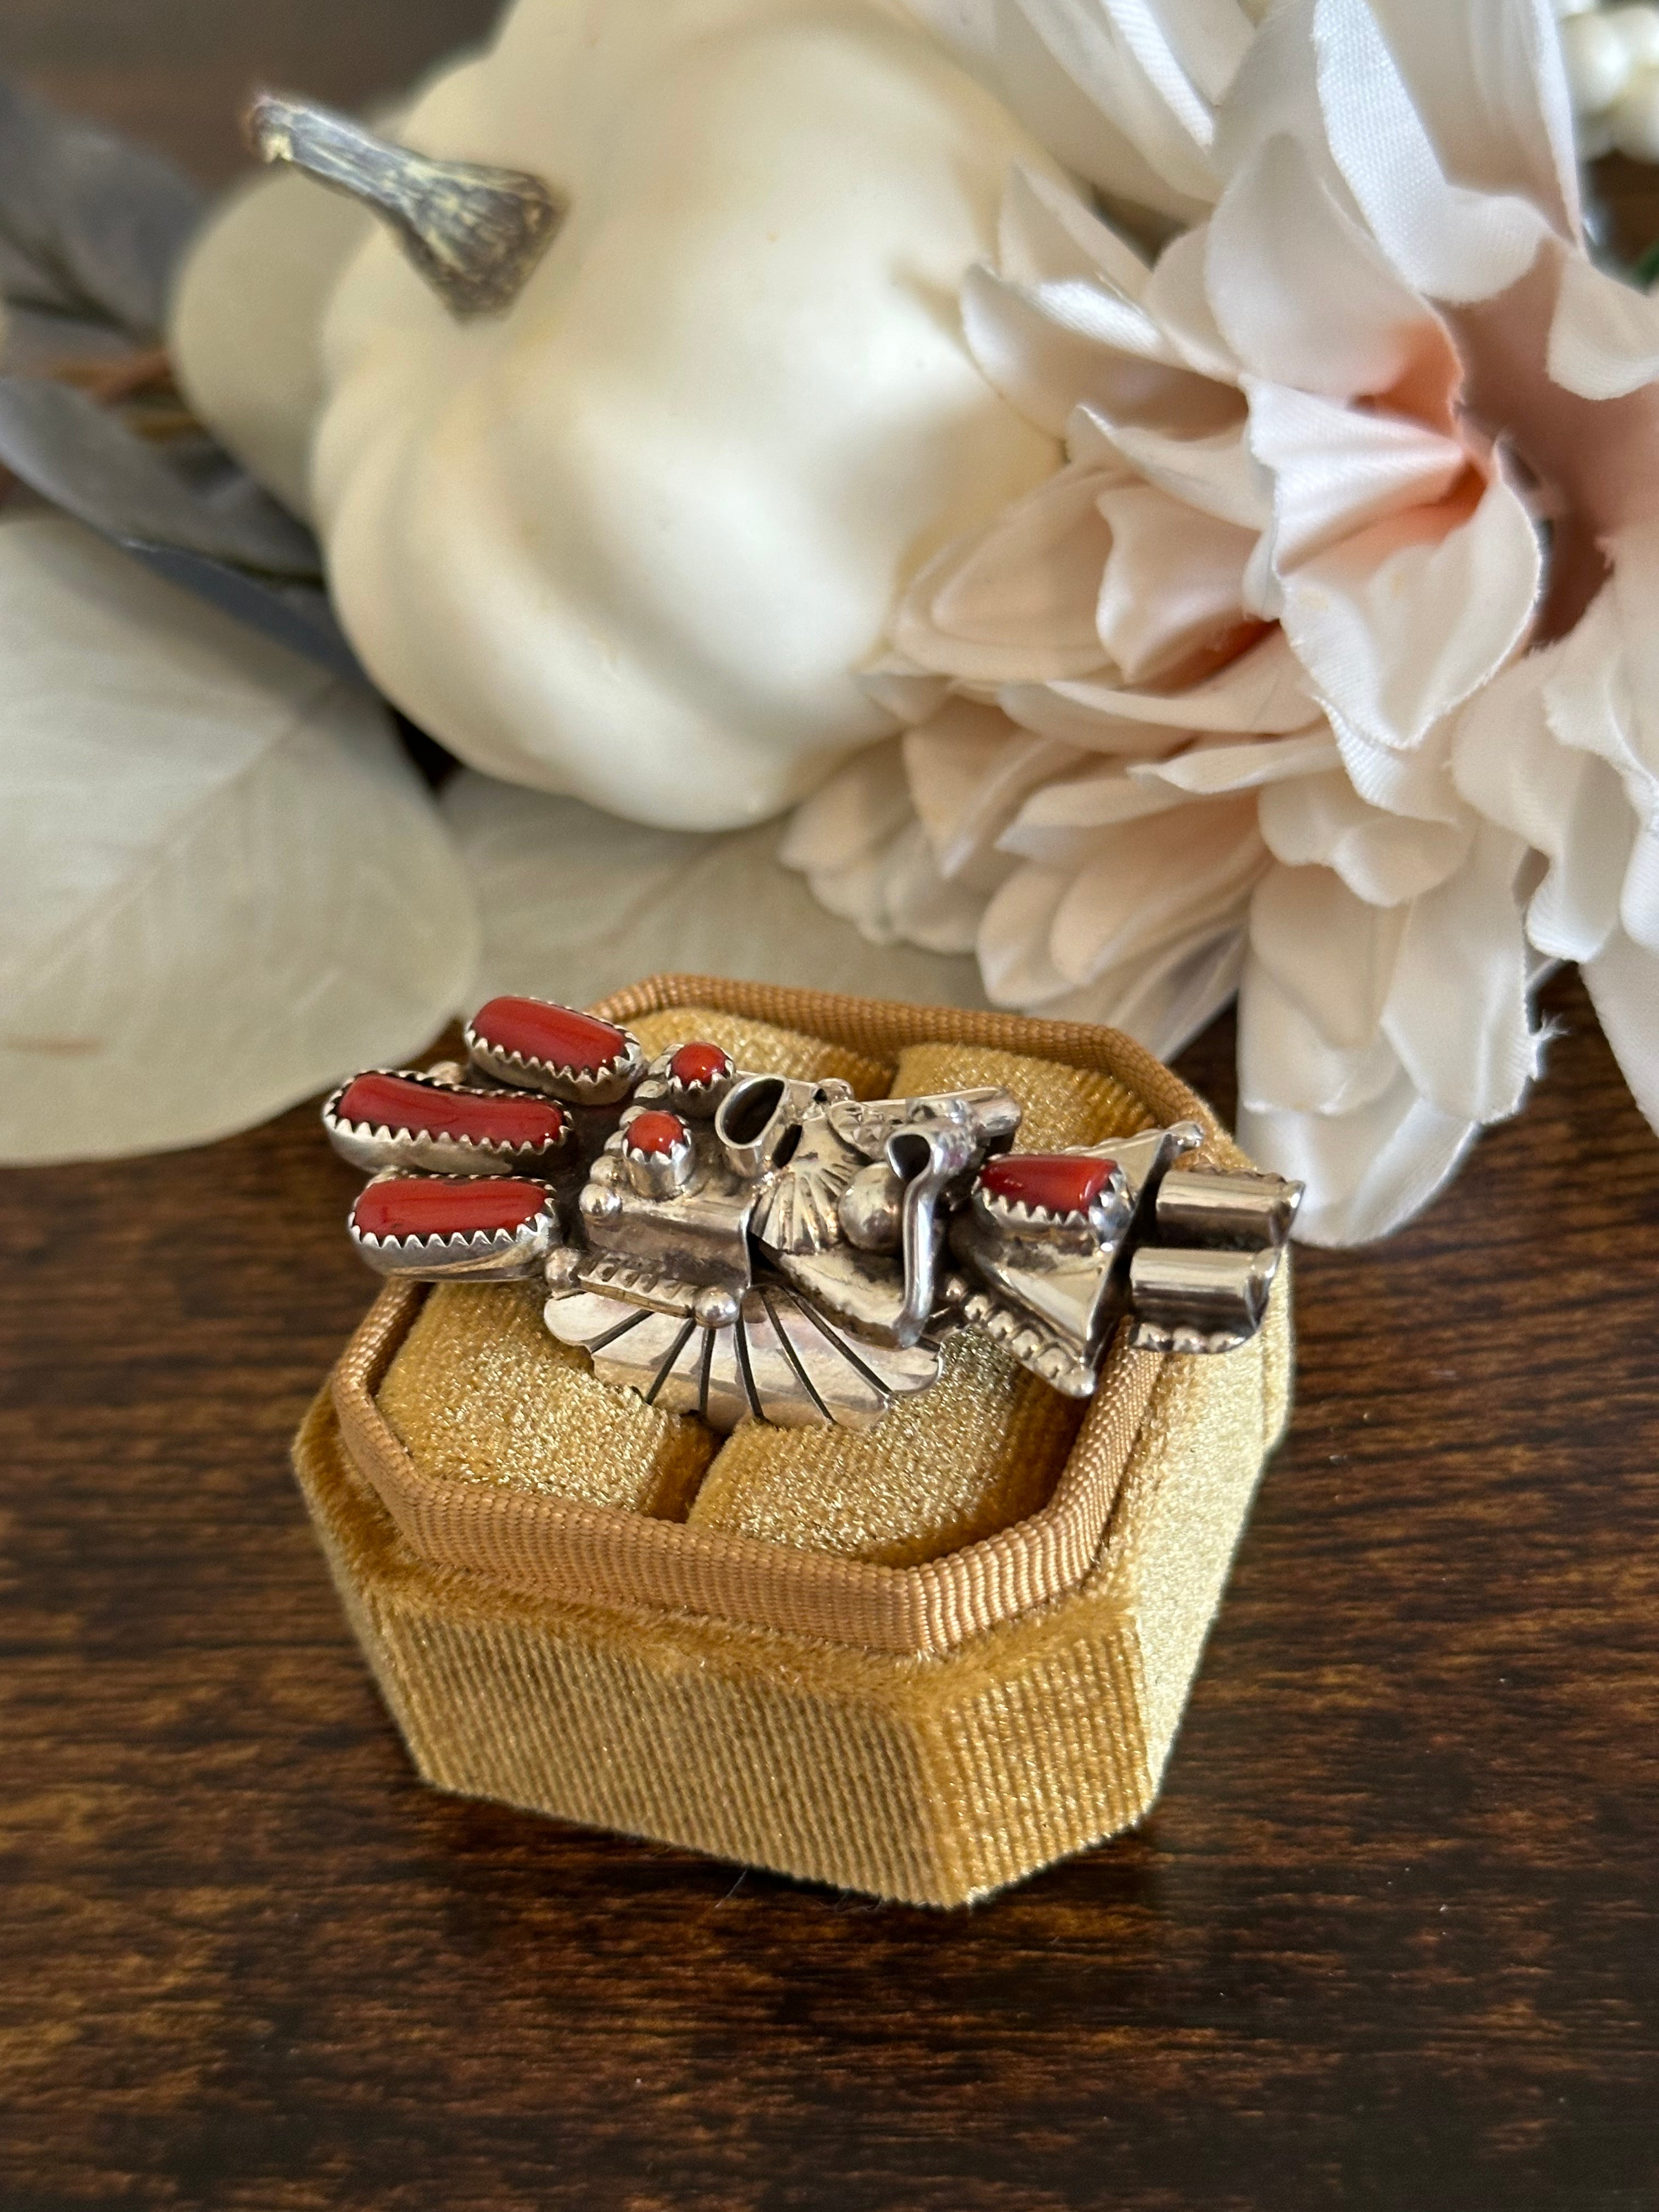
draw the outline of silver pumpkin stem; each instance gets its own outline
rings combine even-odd
[[[382,217],[397,234],[408,256],[459,320],[502,313],[512,306],[556,234],[567,209],[543,180],[528,173],[486,165],[433,159],[376,136],[344,116],[314,104],[267,93],[256,96],[246,119],[248,143],[264,161],[290,163],[331,188],[348,193]]]

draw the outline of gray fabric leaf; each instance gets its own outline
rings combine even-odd
[[[179,169],[162,157],[94,125],[66,118],[13,84],[0,80],[0,293],[19,306],[117,325],[138,340],[153,341],[162,333],[172,270],[205,208],[205,194]]]
[[[37,495],[215,605],[339,673],[362,676],[321,589],[320,559],[313,536],[206,439],[185,441],[165,457],[82,392],[44,380],[0,375],[0,461]]]

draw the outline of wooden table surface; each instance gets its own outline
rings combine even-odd
[[[221,2212],[912,2212],[1352,2207],[1610,2212],[1659,2203],[1659,1145],[1632,1108],[1576,980],[1546,994],[1561,1032],[1525,1117],[1494,1133],[1430,1218],[1381,1249],[1303,1260],[1298,1410],[1258,1500],[1158,1812],[1143,1830],[957,1917],[887,1908],[425,1792],[414,1781],[338,1613],[286,1467],[288,1438],[368,1293],[338,1230],[354,1178],[325,1151],[312,1114],[189,1156],[0,1176],[0,2212],[137,2206]],[[235,164],[230,111],[258,75],[346,100],[385,88],[486,19],[483,0],[8,0],[0,66],[170,146],[210,177]],[[1187,1057],[1186,1072],[1225,1105],[1232,1040],[1224,1023]]]

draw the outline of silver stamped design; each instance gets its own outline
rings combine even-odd
[[[875,1426],[896,1398],[928,1388],[940,1374],[940,1352],[926,1343],[905,1350],[854,1340],[817,1315],[781,1283],[767,1282],[746,1294],[737,1322],[726,1328],[702,1328],[694,1322],[585,1291],[548,1299],[545,1324],[557,1340],[588,1351],[599,1379],[637,1390],[650,1404],[698,1415],[725,1434],[750,1416],[779,1426]]]

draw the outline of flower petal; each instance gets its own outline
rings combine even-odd
[[[1188,939],[1201,927],[1242,917],[1250,890],[1267,860],[1256,829],[1254,801],[1247,798],[1200,801],[1129,824],[1103,838],[1097,856],[1078,869],[1054,912],[1049,946],[1055,968],[1076,985],[1091,982],[1109,969],[1146,957],[1176,939]]]
[[[1616,772],[1605,760],[1559,743],[1547,718],[1547,691],[1563,657],[1559,647],[1527,656],[1502,673],[1465,708],[1458,719],[1454,757],[1457,789],[1488,820],[1518,835],[1548,860],[1549,865],[1527,908],[1527,932],[1535,947],[1557,957],[1585,961],[1594,956],[1618,924],[1619,901],[1638,827]]]
[[[1358,1046],[1334,1045],[1294,997],[1284,989],[1268,967],[1257,961],[1247,963],[1248,988],[1241,992],[1238,1031],[1238,1079],[1241,1105],[1257,1113],[1287,1111],[1333,1115],[1350,1113],[1382,1096],[1399,1079],[1400,1061],[1390,1043],[1379,1031]]]
[[[1258,377],[1336,398],[1394,393],[1419,420],[1449,432],[1452,399],[1461,378],[1457,356],[1447,331],[1424,300],[1398,276],[1372,239],[1341,207],[1302,143],[1281,134],[1260,144],[1230,184],[1210,222],[1206,267],[1210,295],[1221,330],[1245,369]]]
[[[1272,482],[1249,447],[1243,424],[1200,437],[1178,437],[1140,425],[1114,423],[1091,409],[1081,408],[1068,426],[1068,445],[1075,453],[1081,416],[1103,446],[1117,453],[1140,477],[1188,507],[1255,532],[1267,526],[1272,514]]]
[[[1479,1133],[1480,1124],[1443,1114],[1417,1094],[1403,1070],[1385,1092],[1351,1112],[1330,1115],[1241,1108],[1238,1118],[1238,1140],[1261,1166],[1307,1185],[1297,1225],[1297,1240],[1320,1247],[1361,1243],[1389,1235],[1426,1206],[1453,1175]],[[1250,988],[1248,971],[1240,998]]]
[[[1251,967],[1271,975],[1283,998],[1296,1008],[1328,1046],[1348,1051],[1368,1050],[1375,1042],[1390,989],[1404,917],[1401,910],[1379,908],[1359,901],[1328,868],[1271,866],[1255,890],[1250,909]]]
[[[1659,301],[1596,267],[1584,255],[1565,256],[1548,343],[1547,370],[1553,381],[1583,398],[1603,402],[1629,394],[1659,380]]]
[[[1103,491],[1097,504],[1110,529],[1111,542],[1099,589],[1096,622],[1102,643],[1130,684],[1144,683],[1181,664],[1215,641],[1236,633],[1243,619],[1242,593],[1245,569],[1254,542],[1253,532],[1194,510],[1148,483]]]
[[[1277,739],[1263,738],[1247,743],[1200,742],[1164,760],[1132,762],[1127,771],[1136,780],[1159,780],[1194,795],[1217,795],[1315,776],[1340,762],[1335,740],[1328,727]]]
[[[1373,744],[1399,747],[1419,745],[1431,727],[1493,676],[1522,639],[1531,622],[1542,577],[1541,553],[1533,524],[1518,496],[1500,479],[1493,479],[1468,520],[1443,533],[1433,510],[1420,510],[1383,522],[1312,558],[1285,578],[1284,629],[1328,708]]]
[[[1362,799],[1340,767],[1274,784],[1261,794],[1260,819],[1263,838],[1276,858],[1291,868],[1316,865],[1334,870],[1356,896],[1374,906],[1396,906],[1416,898],[1453,875],[1468,851],[1473,834],[1473,823],[1424,822],[1380,810]]]
[[[1029,286],[1074,278],[1104,281],[1106,287],[1129,300],[1137,300],[1144,290],[1151,270],[1132,245],[1097,216],[1076,191],[1021,164],[1010,172],[999,219],[998,258],[1000,274],[1012,283]]]
[[[998,837],[1031,790],[1075,771],[1082,757],[1074,747],[1022,732],[997,710],[970,702],[952,700],[938,715],[905,733],[903,754],[911,798],[943,877],[953,880],[992,851]]]
[[[1506,192],[1478,176],[1475,189],[1449,181],[1413,90],[1407,88],[1382,30],[1364,0],[1316,0],[1314,20],[1320,104],[1333,156],[1381,247],[1407,283],[1432,300],[1457,302],[1486,298],[1506,289],[1525,273],[1550,231],[1546,216],[1525,193],[1545,174],[1534,160]],[[1539,29],[1529,13],[1522,43],[1541,69],[1547,67],[1553,27]],[[1498,21],[1492,8],[1480,9],[1480,30],[1492,33]],[[1517,27],[1522,20],[1513,8],[1508,20]]]
[[[1064,434],[1075,405],[1086,401],[1110,417],[1200,434],[1236,419],[1242,410],[1234,387],[1192,371],[1141,305],[1098,280],[1072,278],[1036,284],[1015,284],[985,267],[968,270],[960,291],[963,329],[969,349],[987,380],[1022,414],[1057,436]]]
[[[1184,192],[1204,200],[1212,196],[1214,186],[1208,154],[1214,135],[1213,105],[1229,83],[1249,42],[1249,20],[1229,0],[1018,0],[1022,12],[1065,71],[1099,110],[1128,137],[1158,172]]]
[[[1659,1130],[1659,957],[1621,933],[1613,935],[1595,958],[1583,964],[1582,972],[1601,1025],[1638,1107],[1655,1130]]]
[[[1192,939],[1174,940],[1149,957],[1127,963],[1079,988],[1069,989],[1043,1002],[1042,1012],[1050,1018],[1086,1022],[1113,1027],[1132,1036],[1160,1058],[1170,1059],[1214,1018],[1237,991],[1244,955],[1244,932],[1235,916],[1218,928],[1207,927]]]
[[[1483,824],[1465,866],[1408,907],[1382,1024],[1418,1091],[1446,1114],[1488,1123],[1517,1110],[1535,1067],[1537,1045],[1529,1012],[1528,959],[1515,885],[1524,848],[1508,834]]]
[[[1462,0],[1454,7],[1425,6],[1420,0],[1372,0],[1372,11],[1431,140],[1446,153],[1446,166],[1461,184],[1491,192],[1514,191],[1528,198],[1565,238],[1576,238],[1578,227],[1578,176],[1571,103],[1551,0]]]
[[[1099,580],[1111,546],[1111,533],[1097,502],[1111,479],[1103,471],[1066,468],[1008,507],[980,533],[956,541],[927,565],[902,600],[892,623],[893,642],[911,660],[945,674],[997,683],[1085,673],[1106,661],[1094,623]]]
[[[1087,714],[1097,714],[1115,722],[1127,720],[1184,730],[1286,734],[1323,723],[1321,709],[1309,694],[1306,674],[1281,632],[1275,630],[1203,682],[1170,691],[1145,690],[1103,681],[1057,681],[1049,687],[1055,696]]]
[[[1463,445],[1405,417],[1354,408],[1279,384],[1253,383],[1250,387],[1250,448],[1273,477],[1273,560],[1280,574],[1380,520],[1443,501],[1459,484],[1470,464]]]

